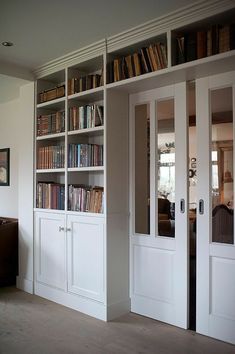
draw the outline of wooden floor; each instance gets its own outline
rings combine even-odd
[[[198,354],[235,354],[234,346],[199,335],[194,332],[184,330],[131,313],[124,316],[113,322],[106,323],[33,295],[22,292],[14,288],[0,288],[0,354],[15,354],[19,353],[30,354],[47,354],[57,353],[70,354],[74,353],[79,354],[85,353],[90,354],[130,354],[134,353],[143,354]]]

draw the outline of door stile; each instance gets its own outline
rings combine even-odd
[[[156,162],[158,157],[155,155],[157,155],[156,148],[157,144],[156,137],[156,123],[155,119],[156,109],[155,101],[151,99],[150,104],[150,238],[155,240],[155,236],[157,231],[156,227],[158,220],[156,220],[157,216],[156,205],[157,178],[156,177]]]
[[[205,294],[209,294],[210,286],[208,281],[209,277],[209,248],[210,226],[209,219],[210,221],[210,188],[209,184],[210,178],[210,152],[208,148],[209,144],[210,130],[210,124],[209,120],[210,114],[209,99],[208,78],[197,79],[196,90],[196,108],[197,130],[199,132],[197,135],[197,157],[198,155],[197,165],[198,177],[199,175],[197,190],[197,250],[196,277],[197,281],[196,294],[196,332],[207,335],[208,331],[209,296],[205,297]],[[200,200],[204,200],[204,213],[200,214],[198,209]],[[200,262],[202,258],[204,261]]]
[[[183,328],[188,328],[189,310],[189,243],[188,202],[188,155],[188,118],[187,95],[187,86],[186,81],[175,85],[175,188],[176,192],[175,205],[175,227],[176,233],[175,238],[176,246],[176,252],[175,254],[178,274],[175,278],[175,297],[176,303],[183,303],[179,300],[183,298],[187,306],[180,306],[176,307],[176,321],[177,325]],[[184,199],[184,212],[181,211],[181,204]],[[181,287],[177,285],[181,283]]]

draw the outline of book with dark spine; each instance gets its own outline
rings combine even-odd
[[[197,59],[203,58],[207,56],[207,32],[205,31],[197,31]]]
[[[192,61],[196,59],[197,57],[197,48],[196,33],[190,32],[185,35],[185,50],[186,62]]]
[[[141,55],[144,71],[144,73],[148,73],[152,71],[154,71],[150,56],[149,55],[147,50],[148,49],[144,47],[142,48],[141,49]]]

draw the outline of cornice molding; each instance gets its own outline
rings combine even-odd
[[[133,44],[161,34],[170,30],[174,30],[175,29],[191,23],[199,21],[211,16],[224,12],[231,9],[235,7],[234,0],[203,0],[194,4],[188,5],[185,7],[177,9],[177,10],[135,27],[131,29],[118,34],[107,38],[107,52],[110,53],[114,51]]]
[[[107,40],[103,39],[99,41],[77,50],[69,53],[56,59],[49,62],[37,68],[34,72],[35,77],[38,78],[43,77],[55,72],[63,69],[69,66],[71,66],[87,61],[96,57],[102,55],[106,52],[106,41]]]
[[[170,31],[175,29],[207,18],[231,9],[235,7],[234,0],[201,0],[193,4],[177,9],[177,10],[140,25],[118,34],[99,41],[51,61],[37,68],[34,72],[35,77],[38,78],[46,76],[52,73],[63,69],[69,66],[72,66],[86,61],[106,53],[111,53],[114,51],[131,45]]]

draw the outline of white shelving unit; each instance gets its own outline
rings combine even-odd
[[[119,36],[114,36],[90,46],[47,65],[37,71],[37,93],[65,83],[65,97],[38,104],[36,108],[36,114],[50,114],[58,110],[65,109],[65,131],[60,133],[35,137],[35,161],[37,161],[37,153],[38,147],[54,144],[65,144],[65,166],[61,169],[38,169],[35,164],[35,252],[36,256],[35,273],[35,293],[103,320],[115,318],[130,310],[129,287],[129,126],[128,118],[129,106],[129,94],[190,80],[235,69],[235,50],[222,53],[174,66],[175,47],[173,42],[178,30],[191,28],[191,23],[195,21],[195,28],[199,28],[200,23],[204,26],[213,15],[217,22],[220,18],[224,21],[229,10],[234,14],[234,5],[232,1],[210,2],[194,6],[194,19],[191,10],[172,14],[169,18],[163,18],[138,27]],[[113,59],[131,54],[141,48],[162,40],[167,46],[168,66],[163,69],[115,82],[110,82],[106,70]],[[104,187],[104,202],[103,213],[77,212],[68,209],[68,187],[72,184],[79,184]],[[104,105],[104,125],[78,130],[69,130],[69,109],[74,106],[79,107],[91,104]],[[65,210],[46,210],[36,208],[36,185],[39,181],[59,183],[65,186]],[[103,166],[69,167],[68,151],[69,144],[84,144],[103,144]],[[68,95],[68,81],[75,76],[100,73],[103,67],[103,86]],[[219,15],[224,10],[225,15]],[[180,23],[181,15],[183,19]]]

